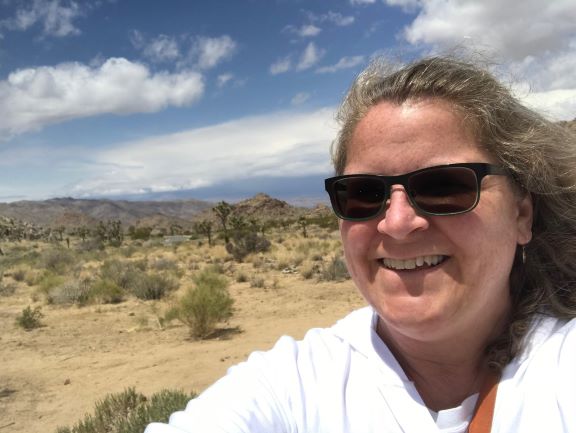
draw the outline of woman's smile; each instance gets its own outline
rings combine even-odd
[[[379,265],[385,268],[398,271],[427,269],[435,267],[444,262],[449,256],[437,255],[425,255],[409,259],[404,259],[384,258],[378,259]]]

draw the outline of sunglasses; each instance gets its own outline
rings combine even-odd
[[[354,174],[332,177],[325,180],[325,187],[330,197],[331,203],[334,211],[339,218],[352,221],[361,221],[368,220],[377,216],[385,210],[387,202],[390,198],[392,185],[402,185],[406,191],[409,201],[418,213],[432,216],[455,215],[468,212],[475,208],[479,201],[482,179],[488,175],[507,175],[506,171],[502,168],[488,163],[459,163],[429,167],[397,176],[389,176],[366,174]]]

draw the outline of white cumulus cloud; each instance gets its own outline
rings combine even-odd
[[[569,0],[548,1],[532,0],[486,0],[481,2],[474,0],[383,0],[390,6],[399,6],[416,14],[416,18],[404,29],[402,35],[411,44],[434,51],[449,49],[456,47],[466,47],[486,52],[500,62],[502,67],[516,82],[516,87],[524,90],[519,94],[534,107],[540,107],[542,112],[555,119],[571,119],[576,117],[574,98],[576,86],[575,70],[576,64],[576,2]]]
[[[157,111],[169,106],[182,106],[190,104],[199,99],[203,94],[204,84],[202,75],[196,72],[186,71],[173,74],[165,72],[151,73],[146,66],[120,58],[110,58],[100,65],[93,67],[78,63],[66,63],[51,67],[41,67],[24,69],[13,72],[4,81],[0,81],[0,137],[6,137],[72,119],[103,114],[122,114]]]
[[[495,51],[507,59],[519,60],[529,55],[535,55],[566,47],[571,38],[575,38],[576,24],[576,2],[568,1],[512,0],[508,1],[492,0],[479,1],[473,0],[448,1],[444,0],[420,0],[416,1],[398,0],[386,0],[389,5],[419,6],[418,16],[405,30],[405,37],[411,43],[425,43],[443,47],[467,40]]]

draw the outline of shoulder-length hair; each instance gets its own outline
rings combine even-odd
[[[576,138],[568,129],[550,121],[520,103],[508,88],[499,82],[487,69],[466,61],[447,57],[430,57],[405,65],[392,65],[381,60],[374,61],[356,79],[346,95],[337,115],[341,128],[332,146],[332,156],[336,174],[342,174],[346,165],[347,151],[356,126],[372,106],[384,101],[396,104],[423,99],[440,99],[449,103],[461,114],[466,124],[475,133],[478,144],[490,153],[509,173],[520,194],[531,194],[534,209],[533,238],[527,246],[518,248],[510,278],[512,309],[507,330],[486,349],[490,365],[500,370],[521,350],[523,338],[535,315],[546,314],[561,318],[576,318]]]

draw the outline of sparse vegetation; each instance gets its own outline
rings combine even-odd
[[[95,404],[94,414],[88,414],[73,427],[59,427],[55,433],[142,433],[149,422],[167,422],[169,415],[178,410],[182,410],[189,400],[196,397],[195,393],[188,394],[182,391],[174,390],[163,390],[147,398],[143,394],[136,392],[134,388],[129,388],[122,392],[106,396],[103,400]]]
[[[191,220],[189,226],[172,224],[142,226],[132,221],[133,227],[114,242],[109,237],[109,229],[123,225],[87,223],[76,229],[59,225],[49,236],[31,240],[25,235],[19,240],[11,241],[5,237],[0,254],[0,297],[0,312],[9,319],[8,327],[26,329],[19,322],[14,326],[16,311],[20,320],[42,326],[43,312],[50,317],[50,328],[20,337],[29,339],[22,350],[39,341],[43,344],[61,328],[67,330],[62,340],[78,342],[78,349],[56,350],[64,361],[71,355],[92,360],[98,355],[99,365],[93,364],[100,375],[110,353],[120,357],[112,341],[147,341],[156,344],[196,345],[192,340],[220,338],[234,334],[249,314],[267,319],[272,314],[292,318],[294,305],[308,311],[326,311],[326,305],[345,305],[351,295],[341,295],[348,290],[346,284],[317,284],[322,281],[338,282],[348,278],[339,252],[340,244],[331,218],[306,216],[305,228],[298,222],[301,215],[282,208],[273,220],[260,219],[268,210],[252,210],[235,204],[226,221],[227,242],[221,222],[210,208],[197,221],[210,223],[210,233],[199,231]],[[115,430],[119,425],[130,427],[130,421],[121,425],[111,420],[108,430],[94,430],[96,419],[105,419],[106,408],[129,405],[130,395],[98,406],[97,412],[85,418],[73,427],[61,427],[59,433],[128,432],[133,430]],[[166,242],[162,234],[177,233],[187,236],[186,242],[175,245]],[[144,425],[156,418],[142,409],[134,409],[128,416],[138,413],[139,419],[148,418]],[[306,317],[326,317],[325,314],[306,314]],[[316,310],[318,299],[323,301],[322,309]],[[131,345],[130,353],[143,354]],[[142,403],[136,398],[138,405],[150,403],[154,396]],[[72,388],[77,382],[71,373]],[[8,350],[20,350],[17,344]],[[226,362],[227,356],[215,361]],[[154,364],[150,371],[158,372]],[[179,408],[167,409],[167,414]],[[133,431],[143,432],[143,426]],[[145,224],[156,224],[152,219]],[[217,342],[204,342],[211,346]],[[326,291],[330,285],[330,296]]]
[[[16,321],[17,325],[28,331],[38,328],[42,326],[41,319],[43,316],[43,314],[40,307],[36,307],[32,310],[31,306],[28,306],[22,310],[21,314],[17,316]]]

